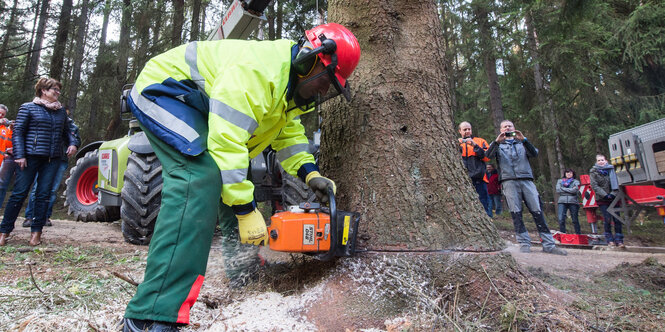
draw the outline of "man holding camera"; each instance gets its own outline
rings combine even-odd
[[[490,160],[486,157],[485,153],[489,146],[485,139],[472,136],[472,128],[470,123],[465,121],[459,124],[459,132],[461,136],[458,140],[460,146],[459,148],[462,155],[463,162],[466,168],[481,202],[487,214],[491,217],[491,212],[489,208],[489,197],[487,187],[487,180],[485,176],[486,165],[485,162]]]
[[[501,134],[490,145],[486,153],[487,158],[496,158],[499,174],[499,178],[506,201],[513,220],[517,240],[520,245],[520,252],[530,253],[531,240],[522,218],[522,201],[524,201],[533,218],[540,236],[544,252],[559,255],[567,255],[566,251],[555,246],[554,240],[546,223],[540,204],[539,194],[533,181],[533,173],[528,158],[537,157],[538,151],[524,136],[520,131],[516,130],[513,123],[507,119],[500,123]]]

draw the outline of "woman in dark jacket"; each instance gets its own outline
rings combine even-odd
[[[571,217],[575,232],[575,234],[581,234],[580,224],[578,218],[579,204],[577,195],[579,194],[579,188],[580,182],[576,179],[575,172],[570,168],[565,170],[564,177],[558,180],[556,186],[556,191],[559,195],[558,202],[558,217],[560,232],[566,233],[566,226],[565,226],[567,211],[570,211]]]
[[[608,211],[609,206],[616,196],[619,188],[618,181],[613,165],[607,163],[606,156],[599,154],[596,157],[596,164],[590,169],[590,184],[595,193],[596,201],[602,213],[604,221],[604,235],[609,246],[612,247],[615,245],[620,248],[624,248],[622,229],[622,223],[611,215]],[[612,224],[614,224],[615,235],[612,234]]]
[[[31,228],[31,237],[28,244],[35,246],[41,243],[42,229],[46,220],[46,214],[53,180],[58,169],[62,152],[61,144],[65,141],[68,146],[66,154],[70,156],[76,153],[76,142],[66,125],[67,116],[65,110],[58,101],[62,84],[56,80],[49,78],[40,78],[35,87],[35,97],[32,102],[23,104],[19,109],[13,133],[13,151],[16,164],[19,168],[13,192],[8,201],[0,227],[0,246],[5,245],[10,232],[14,229],[14,225],[23,203],[28,194],[33,181],[37,178],[37,188],[35,204],[35,213]]]

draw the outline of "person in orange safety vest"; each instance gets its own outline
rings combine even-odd
[[[490,145],[485,140],[479,137],[474,137],[472,133],[472,125],[468,122],[464,121],[459,124],[459,132],[461,136],[458,140],[460,146],[459,148],[462,155],[463,162],[466,168],[481,202],[487,214],[491,217],[491,212],[489,209],[489,197],[487,187],[488,182],[485,174],[486,168],[486,162],[490,160],[485,156],[485,152]]]
[[[9,184],[15,173],[15,165],[12,153],[12,122],[5,118],[8,108],[4,105],[0,103],[0,209],[4,205],[4,201]]]

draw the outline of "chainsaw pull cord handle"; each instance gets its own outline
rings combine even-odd
[[[328,252],[321,254],[317,254],[316,257],[318,260],[325,261],[329,261],[335,257],[335,253],[337,242],[337,211],[335,198],[333,188],[328,186],[329,207],[330,211],[330,247]]]

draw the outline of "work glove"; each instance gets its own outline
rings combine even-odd
[[[615,196],[616,195],[610,194],[609,194],[605,196],[605,200],[610,200],[610,201],[614,200]]]
[[[254,209],[252,212],[242,215],[236,215],[238,221],[240,242],[245,244],[264,245],[268,243],[268,234],[265,221],[258,209]]]
[[[327,188],[332,188],[334,193],[336,193],[336,188],[335,183],[331,180],[327,178],[322,176],[318,171],[314,171],[309,173],[306,177],[306,183],[314,192],[317,197],[321,203],[326,203],[329,201],[328,192]]]

